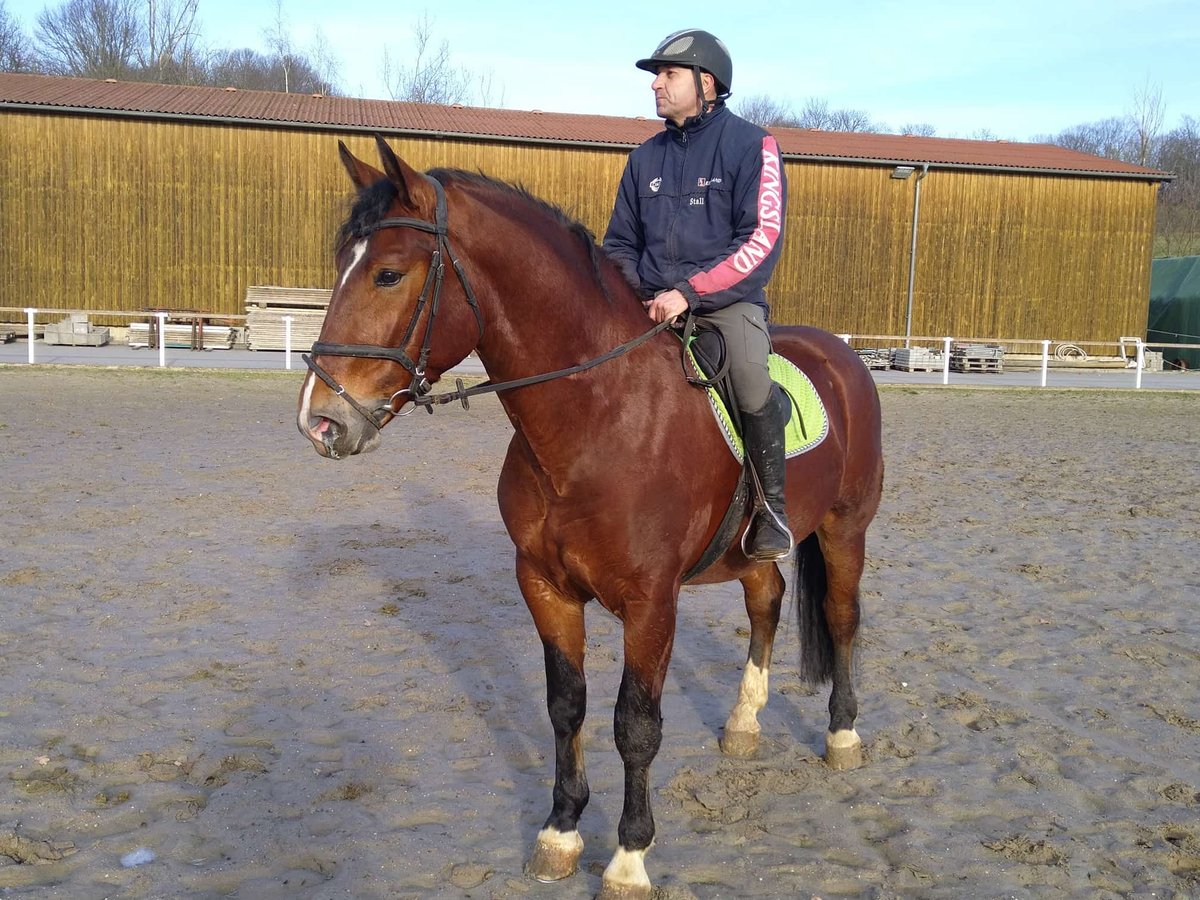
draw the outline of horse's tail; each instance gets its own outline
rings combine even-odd
[[[827,592],[827,576],[824,556],[815,531],[798,544],[794,558],[793,595],[797,611],[801,649],[801,677],[810,684],[821,684],[829,681],[833,673],[833,643],[823,607]]]

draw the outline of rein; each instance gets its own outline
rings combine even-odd
[[[397,398],[407,394],[414,409],[421,405],[432,415],[434,406],[458,401],[469,410],[469,397],[528,386],[579,373],[624,355],[671,326],[670,320],[657,324],[653,328],[599,356],[578,364],[546,373],[499,383],[487,381],[470,388],[465,388],[461,379],[456,379],[456,391],[440,394],[431,394],[432,386],[425,377],[434,322],[437,315],[445,267],[443,255],[450,261],[476,318],[481,339],[484,333],[483,315],[462,266],[449,244],[447,204],[443,187],[437,180],[430,178],[436,197],[436,222],[404,217],[384,218],[370,226],[361,236],[365,237],[381,229],[393,227],[411,228],[436,235],[439,242],[431,257],[430,268],[406,332],[398,347],[315,341],[310,354],[302,354],[302,358],[310,370],[378,430],[382,429],[385,415],[408,415],[397,411],[395,404]],[[363,406],[313,358],[319,355],[384,359],[399,363],[413,376],[410,386],[394,393],[385,404],[373,411]],[[401,349],[411,339],[427,301],[430,312],[418,358],[415,362]]]

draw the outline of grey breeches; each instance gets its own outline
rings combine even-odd
[[[730,363],[729,373],[739,409],[756,413],[765,405],[769,397],[772,382],[767,369],[767,360],[772,346],[762,310],[756,303],[740,302],[711,313],[704,313],[699,317],[718,329],[724,338],[727,357]]]

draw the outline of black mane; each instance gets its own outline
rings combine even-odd
[[[501,181],[480,173],[452,168],[435,168],[428,171],[427,175],[445,186],[456,183],[483,188],[524,202],[547,215],[577,239],[587,254],[599,285],[606,299],[612,302],[605,279],[602,273],[600,260],[607,257],[598,245],[594,234],[589,228],[557,206],[536,196],[523,186]],[[379,221],[387,217],[398,196],[398,190],[392,182],[385,178],[359,190],[347,220],[340,228],[337,235],[337,247],[342,246],[347,241],[365,237]],[[627,280],[616,266],[623,280]]]
[[[367,187],[360,189],[347,220],[338,230],[336,247],[341,247],[346,241],[365,237],[374,225],[387,216],[389,210],[398,196],[397,188],[391,181],[384,178]]]

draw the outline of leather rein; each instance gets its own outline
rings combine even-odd
[[[427,275],[408,327],[398,347],[315,341],[309,353],[301,357],[312,372],[378,430],[382,430],[386,416],[406,415],[421,405],[432,415],[434,405],[460,401],[466,410],[471,396],[508,390],[544,382],[582,372],[625,354],[670,327],[671,321],[659,323],[646,332],[600,356],[579,364],[542,374],[499,383],[487,381],[470,388],[465,388],[461,379],[456,379],[456,391],[432,395],[432,386],[426,377],[426,367],[445,274],[445,259],[449,260],[463,289],[466,301],[474,313],[481,339],[484,333],[483,315],[461,263],[449,244],[447,204],[443,187],[436,179],[429,178],[436,196],[435,221],[403,217],[384,218],[363,230],[357,237],[364,238],[379,230],[395,227],[410,228],[437,235],[437,247],[433,250]],[[339,382],[315,361],[318,355],[384,359],[398,363],[412,375],[409,386],[393,393],[387,402],[372,411],[353,398]],[[429,313],[420,350],[415,361],[403,350],[415,333],[419,319],[428,303]],[[414,405],[406,412],[400,412],[409,401]]]

